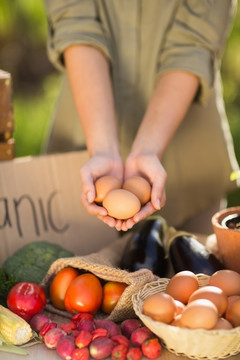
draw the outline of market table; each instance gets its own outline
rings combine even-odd
[[[44,359],[51,360],[59,360],[62,358],[57,354],[56,350],[51,350],[47,348],[44,344],[39,343],[26,348],[29,354],[26,357],[27,360],[40,360]],[[158,360],[188,360],[189,358],[185,356],[178,356],[174,354],[163,348],[162,349],[162,353]],[[198,238],[201,242],[206,244],[208,248],[212,248],[212,251],[216,245],[216,240],[214,235],[206,237],[198,234]],[[59,324],[70,321],[67,318],[51,312],[47,312],[49,316],[53,322],[57,322]],[[24,357],[18,355],[0,352],[0,360],[17,360]],[[232,360],[240,360],[240,352],[239,354],[226,358]],[[147,358],[142,357],[143,360]]]
[[[61,358],[57,354],[55,350],[49,350],[42,344],[38,345],[35,345],[31,348],[29,348],[29,354],[26,358],[26,360],[60,360]],[[159,360],[188,360],[190,359],[184,356],[177,356],[164,349],[162,351],[161,357],[160,355]],[[23,356],[4,353],[0,353],[0,359],[3,360],[18,360],[24,358],[22,357]],[[227,359],[232,360],[240,360],[240,354],[238,354],[238,355],[227,358]],[[146,359],[143,356],[142,360]]]
[[[56,350],[51,350],[47,348],[44,344],[39,343],[26,348],[29,354],[26,357],[27,360],[40,360],[44,359],[51,360],[59,360],[62,358],[57,354]],[[189,360],[189,357],[183,356],[178,356],[170,352],[163,347],[161,355],[157,360]],[[200,234],[197,234],[198,239],[203,243],[213,250],[216,248],[216,239],[213,234],[207,237]],[[56,314],[51,312],[47,312],[49,316],[53,322],[57,322],[59,324],[70,321],[69,319]],[[17,360],[24,357],[18,355],[0,352],[0,360]],[[240,360],[240,352],[239,354],[226,358],[232,360]],[[142,357],[143,360],[148,358]],[[171,274],[171,269],[170,272]]]

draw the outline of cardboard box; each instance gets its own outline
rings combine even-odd
[[[109,227],[94,216],[89,215],[81,204],[81,186],[79,174],[79,169],[88,159],[88,152],[73,152],[61,154],[18,158],[0,163],[0,266],[7,257],[11,255],[20,247],[29,242],[43,240],[57,243],[79,255],[84,255],[98,250],[116,240],[118,236],[116,230]]]

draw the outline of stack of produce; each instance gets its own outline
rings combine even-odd
[[[110,320],[105,319],[101,320],[95,320],[93,314],[86,312],[79,312],[71,317],[70,321],[59,325],[55,322],[51,322],[50,318],[44,314],[35,315],[32,319],[31,324],[34,330],[39,333],[39,335],[48,349],[55,349],[61,358],[66,359],[79,360],[77,359],[87,360],[90,358],[99,360],[108,358],[117,359],[139,360],[144,356],[150,359],[158,358],[161,354],[161,345],[157,336],[152,333],[139,319],[128,319],[118,324]]]
[[[97,265],[90,260],[86,268],[73,265],[81,258],[57,245],[42,241],[28,244],[19,249],[15,254],[6,260],[0,272],[0,301],[5,306],[0,308],[0,351],[10,346],[12,351],[26,352],[20,345],[30,343],[33,338],[44,343],[48,348],[55,349],[62,359],[87,360],[91,358],[100,360],[104,358],[137,360],[144,356],[151,359],[161,356],[161,342],[166,343],[165,334],[155,331],[157,324],[164,324],[171,328],[194,330],[233,330],[240,327],[240,274],[224,268],[219,259],[215,256],[191,234],[176,231],[168,226],[163,218],[156,216],[145,220],[131,232],[119,264],[119,281],[111,281],[106,274],[99,272],[99,277],[93,270]],[[115,322],[104,317],[114,311],[120,305],[122,296],[131,287],[131,282],[123,281],[122,274],[128,275],[148,268],[151,278],[167,281],[164,291],[157,291],[152,283],[145,285],[150,287],[145,292],[145,286],[134,297],[131,309],[135,311],[136,317]],[[70,321],[58,324],[52,321],[46,310],[47,302],[62,313],[66,313]],[[199,285],[199,275],[209,276],[209,283],[205,286]],[[49,275],[49,271],[57,263],[57,271]],[[41,286],[45,277],[49,280],[46,288]],[[175,274],[167,278],[170,266]],[[72,266],[67,266],[67,261],[73,259]],[[141,304],[136,306],[136,300],[141,300]],[[150,288],[150,295],[146,295]],[[141,297],[144,293],[144,302]]]

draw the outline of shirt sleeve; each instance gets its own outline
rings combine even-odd
[[[172,25],[166,33],[164,44],[159,55],[157,73],[158,76],[168,71],[175,70],[181,70],[190,72],[197,75],[200,81],[200,85],[197,100],[204,104],[206,103],[212,90],[215,78],[215,70],[219,67],[221,57],[229,30],[236,5],[236,1],[226,0],[183,0],[176,11]]]
[[[65,69],[64,63],[63,52],[68,46],[76,44],[84,44],[92,46],[98,49],[109,59],[111,59],[111,55],[110,42],[107,34],[100,20],[96,3],[94,0],[73,0],[69,1],[63,0],[44,0],[48,24],[48,31],[47,48],[49,59],[58,69],[63,70]]]

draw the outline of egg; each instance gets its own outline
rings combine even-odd
[[[182,314],[183,310],[184,310],[185,306],[182,302],[179,301],[174,299],[174,301],[176,305],[176,315]]]
[[[107,194],[103,200],[102,204],[103,206],[107,211],[109,216],[113,217],[117,219],[123,219],[121,220],[127,219],[132,217],[140,210],[141,206],[140,200],[132,193],[126,190],[122,189],[117,189],[111,191]]]
[[[187,303],[190,296],[193,292],[199,288],[198,279],[196,275],[193,272],[186,270],[177,273],[172,277],[167,285],[166,289],[166,293],[172,296],[174,299],[179,301],[185,304]]]
[[[94,201],[98,203],[102,203],[103,200],[107,193],[114,189],[118,189],[121,188],[121,181],[117,178],[113,176],[107,175],[106,176],[102,176],[102,177],[97,179],[95,183],[95,190],[96,194],[95,199]]]
[[[150,199],[151,197],[151,186],[148,181],[144,178],[140,176],[135,176],[128,178],[123,184],[123,189],[127,190],[131,192],[136,195],[139,199],[142,205],[146,204]]]
[[[172,326],[181,327],[181,320],[180,322],[182,314],[177,314],[174,318],[172,322],[169,324]]]
[[[185,308],[181,316],[180,322],[181,326],[193,329],[199,329],[197,328],[206,329],[212,329],[216,325],[218,318],[218,311],[216,307],[210,300],[204,299],[197,299],[188,304]]]
[[[226,299],[228,299],[227,310],[230,305],[231,307],[231,304],[235,301],[240,299],[240,296],[238,295],[234,295],[230,296]]]
[[[207,299],[213,302],[217,308],[219,316],[223,316],[222,315],[225,311],[227,307],[228,301],[227,297],[223,291],[223,290],[215,286],[204,286],[194,291],[196,292],[192,293],[189,299],[189,303],[197,299]]]
[[[145,300],[143,304],[142,313],[150,317],[154,320],[166,323],[167,324],[171,323],[175,317],[176,311],[176,305],[173,298],[169,295],[164,293],[155,293],[155,294],[148,296]]]
[[[235,271],[226,269],[222,269],[224,270],[219,270],[210,276],[209,281],[209,285],[216,286],[222,289],[224,293],[228,296],[235,295],[240,295],[240,274]]]
[[[222,317],[218,318],[217,322],[213,328],[215,330],[220,330],[224,329],[225,330],[232,329],[233,327],[229,321]]]
[[[228,307],[225,316],[226,320],[228,320],[232,325],[234,327],[240,326],[240,299],[233,301]]]

